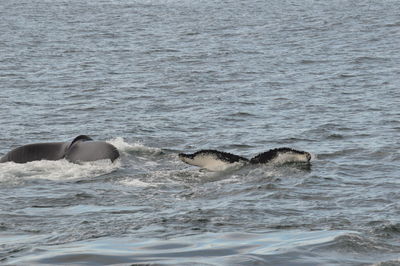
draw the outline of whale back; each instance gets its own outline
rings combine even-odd
[[[120,156],[120,155],[116,147],[106,142],[98,141],[80,140],[76,140],[78,141],[73,141],[68,149],[65,154],[65,157],[68,161],[76,163],[79,162],[98,161],[96,160],[110,159],[112,162]]]
[[[218,171],[223,169],[234,163],[247,162],[249,161],[246,158],[229,153],[215,150],[202,150],[192,154],[188,154],[180,153],[179,156],[180,160],[188,164],[201,167],[213,171]]]
[[[311,154],[307,152],[283,147],[285,148],[278,148],[267,151],[259,154],[251,159],[250,162],[252,164],[258,164],[271,163],[269,162],[276,163],[286,163],[297,162],[308,163],[311,159]]]
[[[30,144],[19,147],[12,150],[5,155],[0,159],[0,163],[6,162],[25,163],[33,161],[44,160],[58,160],[63,158],[65,151],[69,144],[68,142],[55,142],[53,143],[42,143]]]

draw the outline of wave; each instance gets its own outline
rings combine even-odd
[[[364,253],[374,255],[372,254],[387,253],[391,253],[398,254],[400,251],[400,247],[392,245],[370,238],[368,238],[359,234],[351,233],[336,237],[332,242],[321,248],[327,250],[334,250],[344,254],[345,253],[356,253],[360,254]]]
[[[321,246],[334,240],[336,236],[344,234],[344,231],[327,231],[305,232],[293,230],[285,231],[258,233],[237,232],[217,233],[207,233],[178,237],[172,236],[168,239],[134,239],[127,237],[104,237],[52,246],[40,246],[41,253],[30,252],[23,257],[10,260],[10,264],[72,264],[85,262],[89,264],[96,264],[100,263],[113,264],[169,264],[180,265],[197,264],[199,258],[202,258],[202,265],[263,264],[279,265],[288,264],[299,265],[299,258],[302,265],[328,264],[333,262],[346,264],[352,260],[337,253],[322,256],[312,250],[312,247]],[[200,219],[199,223],[208,222]],[[118,250],[111,248],[118,245]]]
[[[380,225],[373,229],[373,232],[378,236],[386,238],[398,238],[400,234],[400,223],[387,222]]]

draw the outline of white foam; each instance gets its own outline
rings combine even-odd
[[[162,153],[162,150],[158,148],[150,147],[146,146],[139,142],[134,143],[132,144],[125,142],[125,140],[121,137],[117,137],[108,141],[107,142],[113,145],[121,152],[127,152],[125,153],[134,152],[140,152],[157,154]]]
[[[13,162],[9,162],[0,164],[0,183],[6,183],[17,184],[29,179],[65,180],[84,178],[97,176],[112,172],[121,166],[120,160],[117,160],[112,163],[108,160],[101,160],[93,162],[87,162],[79,164],[71,163],[64,159],[65,160],[51,161],[45,160],[29,162],[22,164],[18,164]]]
[[[156,185],[154,184],[148,183],[141,181],[137,179],[127,178],[128,179],[121,180],[119,183],[122,185],[132,187],[153,187]]]
[[[272,160],[271,163],[274,164],[282,164],[294,162],[304,162],[304,163],[308,162],[308,159],[306,155],[305,154],[301,154],[290,152],[287,152],[283,153],[278,153],[277,157]]]

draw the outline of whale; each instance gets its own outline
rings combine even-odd
[[[250,164],[263,164],[270,163],[274,164],[295,163],[309,163],[312,157],[309,152],[301,151],[285,147],[280,148],[275,148],[259,154],[250,159]]]
[[[38,143],[24,145],[16,148],[10,151],[0,158],[0,163],[8,162],[21,163],[43,160],[60,160],[64,158],[70,162],[75,163],[94,161],[108,159],[114,162],[120,155],[116,147],[109,143],[102,141],[95,141],[91,138],[85,135],[79,135],[71,142],[60,142]]]
[[[219,171],[225,169],[230,166],[234,164],[241,164],[241,163],[245,164],[249,162],[249,159],[234,154],[220,151],[216,150],[201,150],[191,154],[180,153],[178,156],[180,160],[188,164],[196,166],[212,171]]]
[[[311,155],[309,152],[301,151],[290,148],[283,147],[281,148],[275,148],[259,154],[250,159],[233,154],[216,150],[201,150],[191,154],[179,153],[179,159],[187,164],[200,167],[212,171],[219,171],[224,169],[233,164],[242,163],[243,165],[248,164],[256,165],[265,164],[274,164],[297,163],[302,163],[309,164],[311,159]]]

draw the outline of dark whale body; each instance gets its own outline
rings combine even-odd
[[[12,150],[5,155],[0,159],[0,163],[7,162],[24,163],[41,160],[59,160],[64,158],[73,163],[110,159],[112,162],[120,156],[118,150],[112,145],[106,142],[100,141],[94,141],[89,137],[84,135],[80,135],[71,142],[38,143],[25,145]]]

